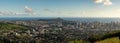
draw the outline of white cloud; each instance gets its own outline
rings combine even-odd
[[[102,3],[104,1],[102,0],[94,0],[95,3]]]
[[[109,0],[105,0],[104,3],[104,5],[112,5],[112,2]]]
[[[109,0],[94,0],[94,3],[102,3],[104,5],[112,5],[112,2]]]
[[[26,8],[24,8],[26,13],[33,13],[32,9],[27,6],[24,7]]]
[[[15,15],[19,15],[24,14],[26,13],[14,12]]]

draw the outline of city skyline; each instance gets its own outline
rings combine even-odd
[[[120,7],[119,9],[120,5],[119,4],[120,0],[0,0],[0,7],[1,5],[0,10],[0,17],[120,17]]]

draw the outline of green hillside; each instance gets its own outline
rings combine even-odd
[[[11,30],[26,30],[28,28],[25,26],[19,25],[7,23],[1,23],[0,21],[0,31]]]
[[[69,43],[120,43],[119,35],[120,37],[119,33],[120,35],[120,30],[116,30],[118,31],[113,31],[106,33],[98,35],[94,34],[95,35],[91,35],[91,37],[87,40],[89,41],[81,40],[75,40],[67,42]]]
[[[91,43],[89,41],[81,40],[76,40],[72,41],[67,42],[69,43]]]
[[[120,43],[120,41],[119,37],[111,37],[113,38],[108,38],[103,40],[94,42],[95,43]],[[79,40],[76,40],[72,41],[67,42],[69,43],[91,43],[89,41]]]
[[[108,38],[104,40],[94,42],[97,43],[120,43],[119,37],[111,37],[113,38]]]

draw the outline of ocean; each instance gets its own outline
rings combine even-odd
[[[70,21],[74,21],[87,22],[120,22],[120,18],[86,18],[88,17],[84,18],[83,17],[81,18],[73,18],[75,17],[69,18],[71,17],[67,18],[68,17],[64,18],[66,17],[62,18],[62,19]],[[26,21],[27,20],[31,20],[29,21],[33,20],[46,19],[55,19],[55,16],[54,18],[50,17],[11,17],[7,18],[0,18],[0,20],[22,20]],[[57,18],[57,17],[56,16],[56,18]]]

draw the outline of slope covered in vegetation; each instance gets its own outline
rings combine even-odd
[[[111,37],[113,38],[108,38],[104,40],[100,41],[96,41],[95,43],[120,43],[119,37]]]
[[[28,27],[20,25],[12,24],[8,23],[4,23],[0,22],[0,31],[11,30],[26,30]]]

